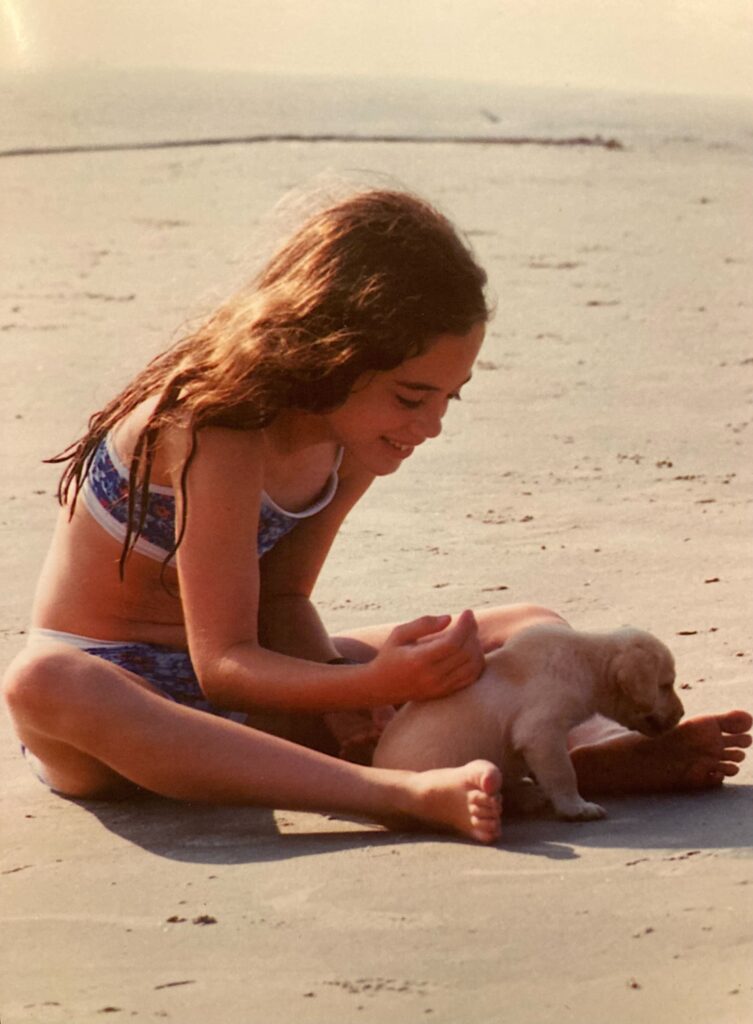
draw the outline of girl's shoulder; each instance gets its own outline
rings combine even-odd
[[[110,437],[120,453],[130,458],[139,436],[148,422],[157,403],[157,396],[149,396],[121,419],[117,423],[110,431]]]
[[[226,465],[230,470],[242,463],[248,473],[249,464],[263,462],[264,444],[263,431],[246,431],[220,427],[206,427],[197,432],[193,430],[190,420],[186,415],[160,427],[155,446],[151,474],[152,484],[173,486],[188,459],[205,464]],[[149,397],[124,418],[111,433],[111,443],[123,463],[129,466],[140,436],[147,425],[157,401],[155,397]]]
[[[179,476],[186,461],[190,457],[192,466],[202,466],[204,470],[215,471],[247,479],[255,477],[254,466],[263,477],[265,445],[262,431],[250,431],[210,426],[194,432],[189,423],[178,423],[167,425],[161,429],[156,451],[155,472],[165,473],[172,480]]]

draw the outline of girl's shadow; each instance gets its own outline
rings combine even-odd
[[[311,831],[286,832],[280,829],[278,820],[290,819],[291,815],[262,808],[184,803],[144,794],[118,802],[75,801],[94,815],[108,831],[158,856],[177,861],[220,865],[283,860],[301,856],[335,852],[369,844],[399,841],[405,837],[348,819],[333,819],[343,827],[328,827],[331,816],[313,815]]]
[[[180,803],[144,794],[117,804],[89,802],[83,804],[108,830],[158,856],[178,861],[220,865],[271,861],[336,852],[371,845],[390,845],[443,840],[435,833],[382,831],[364,822],[331,816],[307,815],[302,822],[295,822],[295,815],[255,808]],[[753,845],[753,785],[735,784],[703,793],[611,798],[603,800],[610,817],[601,821],[582,823],[559,822],[547,816],[506,820],[502,841],[494,848],[501,854],[523,854],[559,860],[578,859],[586,849],[628,849],[651,858],[659,850],[672,859],[692,856],[702,852],[738,856]],[[299,831],[281,831],[277,821],[289,820]],[[447,836],[447,843],[458,843],[457,839]]]

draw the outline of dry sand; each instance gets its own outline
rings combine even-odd
[[[750,705],[753,352],[750,346],[752,242],[740,226],[750,211],[750,178],[741,154],[680,144],[639,151],[485,147],[296,145],[0,160],[3,218],[0,406],[4,443],[0,498],[5,555],[0,608],[0,664],[21,648],[32,590],[54,514],[55,471],[39,462],[79,432],[87,415],[169,338],[186,313],[199,313],[238,278],[247,262],[249,230],[284,189],[330,166],[386,171],[440,202],[469,232],[497,290],[500,306],[473,383],[448,417],[445,433],[393,478],[382,481],[349,520],[322,577],[317,599],[331,628],[503,601],[534,600],[557,608],[581,629],[633,624],[659,633],[675,650],[688,714]],[[30,776],[3,719],[2,1024],[166,1019],[186,1024],[405,1022],[504,1024],[668,1022],[729,1024],[751,1020],[751,768],[717,793],[606,800],[608,820],[579,825],[543,820],[510,822],[500,845],[488,849],[440,837],[395,835],[361,823],[315,815],[178,806],[165,801],[82,806],[50,795]]]

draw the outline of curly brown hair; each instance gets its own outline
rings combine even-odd
[[[283,408],[319,413],[342,405],[362,373],[392,370],[405,360],[422,353],[433,338],[443,333],[464,334],[491,315],[485,296],[486,274],[448,219],[427,202],[404,191],[368,189],[331,205],[310,217],[274,255],[256,278],[222,305],[199,328],[156,357],[110,403],[90,417],[86,434],[48,461],[67,464],[58,487],[58,500],[72,509],[102,437],[149,396],[160,396],[137,441],[130,467],[128,525],[120,563],[120,572],[143,527],[151,471],[159,429],[180,419],[190,425],[193,444],[182,471],[184,498],[186,475],[196,447],[196,432],[209,425],[252,431],[270,424]],[[166,563],[180,544],[185,523],[183,528]]]

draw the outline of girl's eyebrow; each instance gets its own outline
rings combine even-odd
[[[399,380],[395,383],[401,387],[415,391],[430,392],[439,392],[444,390],[436,386],[426,383],[410,381],[403,381]],[[466,385],[472,378],[472,375],[469,375],[459,386],[455,391]]]

